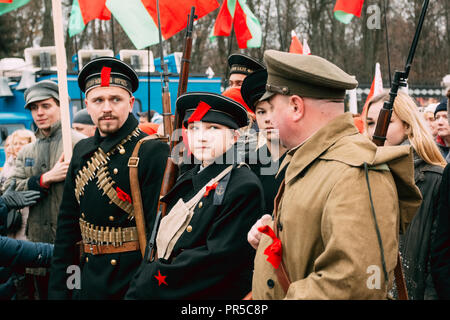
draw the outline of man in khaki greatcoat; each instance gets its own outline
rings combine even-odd
[[[305,56],[270,50],[263,55],[268,71],[266,92],[260,101],[267,100],[273,109],[274,125],[279,131],[280,140],[290,149],[279,170],[287,166],[285,176],[274,211],[274,221],[259,220],[248,234],[249,241],[257,250],[253,280],[253,299],[385,299],[393,281],[393,273],[397,260],[399,229],[404,230],[421,201],[420,194],[414,183],[413,162],[409,146],[377,148],[369,139],[359,133],[353,122],[352,115],[344,112],[345,90],[356,88],[357,82],[338,67],[324,59],[316,56]]]

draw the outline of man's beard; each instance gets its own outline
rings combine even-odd
[[[101,116],[98,120],[98,127],[99,131],[105,135],[111,134],[114,133],[120,129],[120,126],[118,126],[118,118],[109,114],[108,114]],[[103,120],[107,119],[105,118],[109,118],[109,120],[114,120],[114,122],[112,123],[106,123],[101,120]]]

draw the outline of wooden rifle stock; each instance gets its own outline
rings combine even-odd
[[[178,167],[173,158],[172,159],[172,154],[179,141],[179,137],[173,137],[173,132],[182,128],[182,121],[176,109],[175,112],[175,118],[174,129],[172,124],[170,102],[170,95],[168,90],[164,91],[163,88],[163,111],[164,133],[170,143],[170,156],[167,161],[160,192],[160,196],[158,202],[158,211],[155,226],[159,225],[159,220],[163,218],[167,213],[167,204],[161,201],[160,200],[171,190],[175,183],[178,175]],[[193,22],[196,17],[195,14],[195,7],[192,7],[190,15],[188,15],[188,21],[182,60],[177,97],[186,92],[189,73],[189,67],[192,48],[192,38]],[[155,245],[157,233],[156,228],[151,237],[149,244],[148,260],[153,261],[155,257]],[[162,48],[161,51],[161,66],[167,67],[163,63]]]
[[[378,146],[383,146],[385,142],[388,128],[392,113],[392,109],[384,108],[384,107],[380,110],[380,114],[379,114],[375,131],[372,137],[372,141]]]
[[[189,67],[192,48],[192,38],[193,22],[195,18],[195,7],[192,7],[190,15],[188,15],[188,20],[181,67],[180,77],[177,97],[186,92],[189,74]],[[174,185],[178,174],[178,168],[171,157],[169,159],[166,166],[162,187],[160,193],[161,197],[167,194]],[[179,141],[179,137],[173,137],[173,130],[170,130],[170,146],[171,154]],[[182,128],[182,120],[179,116],[179,114],[175,109],[175,130],[178,130]],[[166,203],[161,203],[160,205],[162,217],[166,215]],[[171,129],[172,129],[172,123],[170,123]]]

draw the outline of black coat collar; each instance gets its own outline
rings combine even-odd
[[[230,165],[236,164],[236,158],[237,152],[236,145],[234,145],[224,154],[216,159],[215,162],[209,165],[199,172],[200,168],[199,164],[196,165],[191,169],[187,171],[181,176],[180,176],[175,185],[161,201],[168,203],[172,201],[173,199],[182,197],[185,195],[180,193],[181,189],[184,189],[187,185],[189,190],[196,193],[212,179],[218,175]],[[232,161],[226,161],[227,159]]]
[[[100,136],[99,129],[97,128],[94,136],[90,140],[90,144],[83,148],[81,156],[84,156],[91,153],[96,150],[100,147],[105,153],[109,152],[112,148],[121,142],[121,140],[128,136],[138,125],[138,121],[137,120],[132,113],[129,113],[128,118],[120,129],[116,132],[105,137]]]

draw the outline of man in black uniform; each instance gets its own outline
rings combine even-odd
[[[132,277],[142,260],[138,239],[131,194],[128,163],[131,155],[138,141],[147,135],[138,130],[138,122],[131,113],[134,101],[133,93],[138,88],[138,78],[134,70],[118,59],[107,57],[100,57],[89,62],[80,73],[78,80],[79,86],[86,95],[86,107],[97,128],[94,136],[81,141],[75,147],[65,182],[64,193],[58,218],[54,255],[50,275],[49,298],[54,299],[121,299],[127,290]],[[169,151],[167,144],[157,140],[150,140],[143,144],[139,151],[138,174],[147,231],[153,227],[162,179]],[[81,280],[77,284],[76,273],[80,253],[76,244],[82,239]]]
[[[228,58],[228,64],[230,72],[228,83],[229,87],[224,94],[230,97],[227,92],[231,93],[234,89],[240,92],[242,84],[245,78],[254,72],[265,68],[264,64],[260,62],[252,57],[239,53],[233,53]],[[248,116],[251,121],[248,126],[240,129],[240,137],[236,145],[238,149],[240,159],[243,160],[244,154],[256,145],[256,140],[258,129],[258,127],[255,121],[255,116],[253,112],[248,112]]]
[[[249,56],[243,54],[237,53],[233,53],[228,58],[228,65],[230,69],[230,75],[228,80],[230,88],[236,87],[240,88],[245,78],[249,75],[255,71],[265,68],[263,64],[257,60]]]

